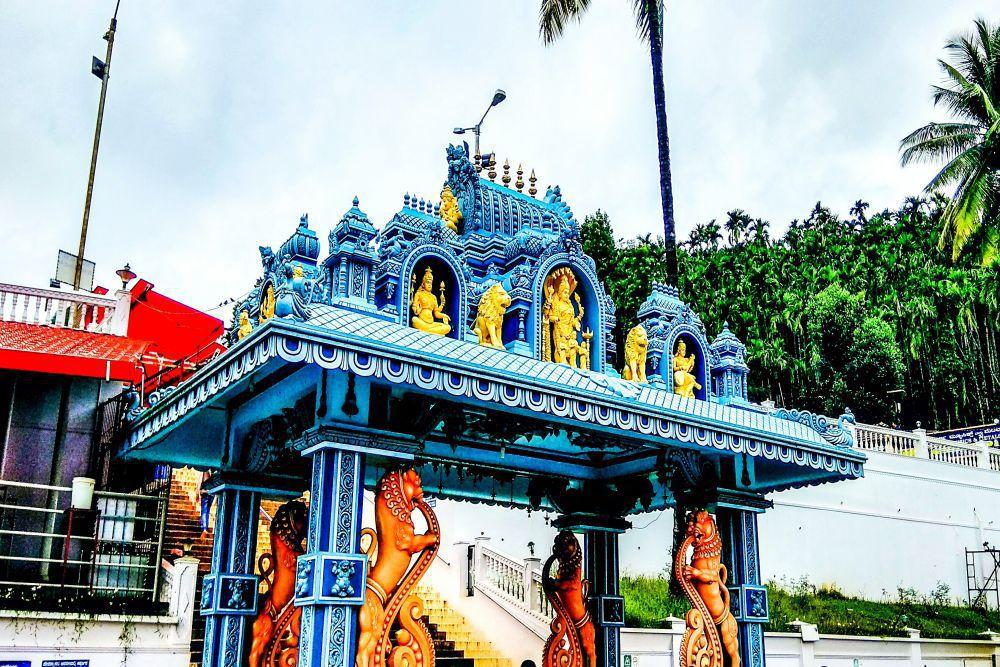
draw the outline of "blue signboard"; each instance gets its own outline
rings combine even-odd
[[[985,441],[1000,441],[1000,424],[988,425],[955,430],[934,434],[936,437],[940,437],[951,441],[967,443],[975,443]]]
[[[8,661],[0,661],[0,667],[31,667],[30,661],[6,660]]]

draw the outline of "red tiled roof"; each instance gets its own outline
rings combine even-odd
[[[149,346],[149,342],[120,336],[9,321],[0,321],[0,368],[117,379],[125,379],[133,374],[135,365]]]

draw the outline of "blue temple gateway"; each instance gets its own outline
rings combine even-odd
[[[851,413],[835,419],[793,410],[766,408],[748,401],[745,348],[727,326],[711,340],[700,319],[669,285],[654,285],[619,355],[612,337],[615,310],[580,242],[580,227],[557,185],[539,194],[534,176],[505,166],[499,183],[495,162],[449,146],[442,192],[432,200],[405,194],[402,208],[379,231],[356,200],[329,233],[326,257],[306,215],[278,249],[261,246],[262,274],[247,297],[235,305],[231,348],[177,387],[155,393],[132,410],[122,457],[212,470],[217,512],[212,572],[204,581],[202,611],[207,618],[205,665],[261,664],[261,617],[296,618],[295,655],[302,667],[381,666],[421,652],[411,580],[426,567],[436,523],[423,495],[556,512],[559,526],[583,537],[582,562],[590,588],[585,622],[590,624],[597,666],[619,665],[624,608],[618,587],[618,541],[632,514],[676,506],[707,508],[714,516],[723,546],[705,553],[726,563],[729,578],[719,585],[738,629],[739,655],[746,667],[764,667],[762,623],[768,619],[766,590],[760,580],[757,516],[769,508],[769,492],[860,477],[866,456],[853,448]],[[255,568],[257,509],[262,498],[298,498],[306,491],[310,502],[291,597],[262,611]],[[361,504],[364,489],[375,490],[378,525],[363,541]],[[289,643],[279,637],[267,640],[265,655],[280,659]],[[708,639],[725,642],[726,625],[714,613]],[[424,512],[427,533],[418,536],[410,514]],[[405,554],[404,571],[392,573],[392,558]],[[388,540],[389,530],[402,530],[405,539]]]

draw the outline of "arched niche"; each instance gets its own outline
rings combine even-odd
[[[414,252],[404,262],[400,277],[399,301],[400,305],[399,323],[404,326],[412,326],[413,312],[411,308],[411,300],[415,291],[420,285],[426,270],[429,266],[433,275],[433,293],[440,303],[441,292],[440,285],[444,282],[445,307],[443,311],[450,319],[451,330],[447,336],[461,340],[465,339],[466,321],[468,316],[467,289],[463,274],[454,257],[447,253],[431,250],[420,252]]]
[[[581,321],[581,333],[588,330],[593,334],[589,342],[590,346],[589,367],[595,371],[605,372],[606,346],[604,320],[606,316],[599,294],[599,282],[591,268],[573,260],[569,255],[561,254],[550,258],[540,265],[534,279],[533,294],[533,304],[528,324],[533,334],[532,354],[537,359],[545,360],[544,349],[543,316],[546,300],[545,287],[551,276],[564,269],[569,269],[576,278],[577,283],[571,300],[575,310],[577,306],[575,295],[579,295],[584,311],[584,315]]]
[[[712,394],[711,383],[710,360],[708,354],[709,347],[699,330],[687,324],[682,324],[674,328],[670,333],[665,342],[660,363],[660,374],[669,392],[673,392],[675,385],[674,379],[673,360],[680,341],[684,342],[687,356],[695,354],[695,363],[693,373],[700,388],[695,390],[695,398],[708,401]]]

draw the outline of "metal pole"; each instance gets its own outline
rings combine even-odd
[[[97,117],[88,182],[77,257],[75,265],[73,285],[73,290],[79,290],[82,278],[82,273],[92,197],[102,126],[112,55],[114,39],[117,23],[116,19],[119,1],[116,5],[115,14],[111,20],[109,29],[103,38],[108,42]]]

